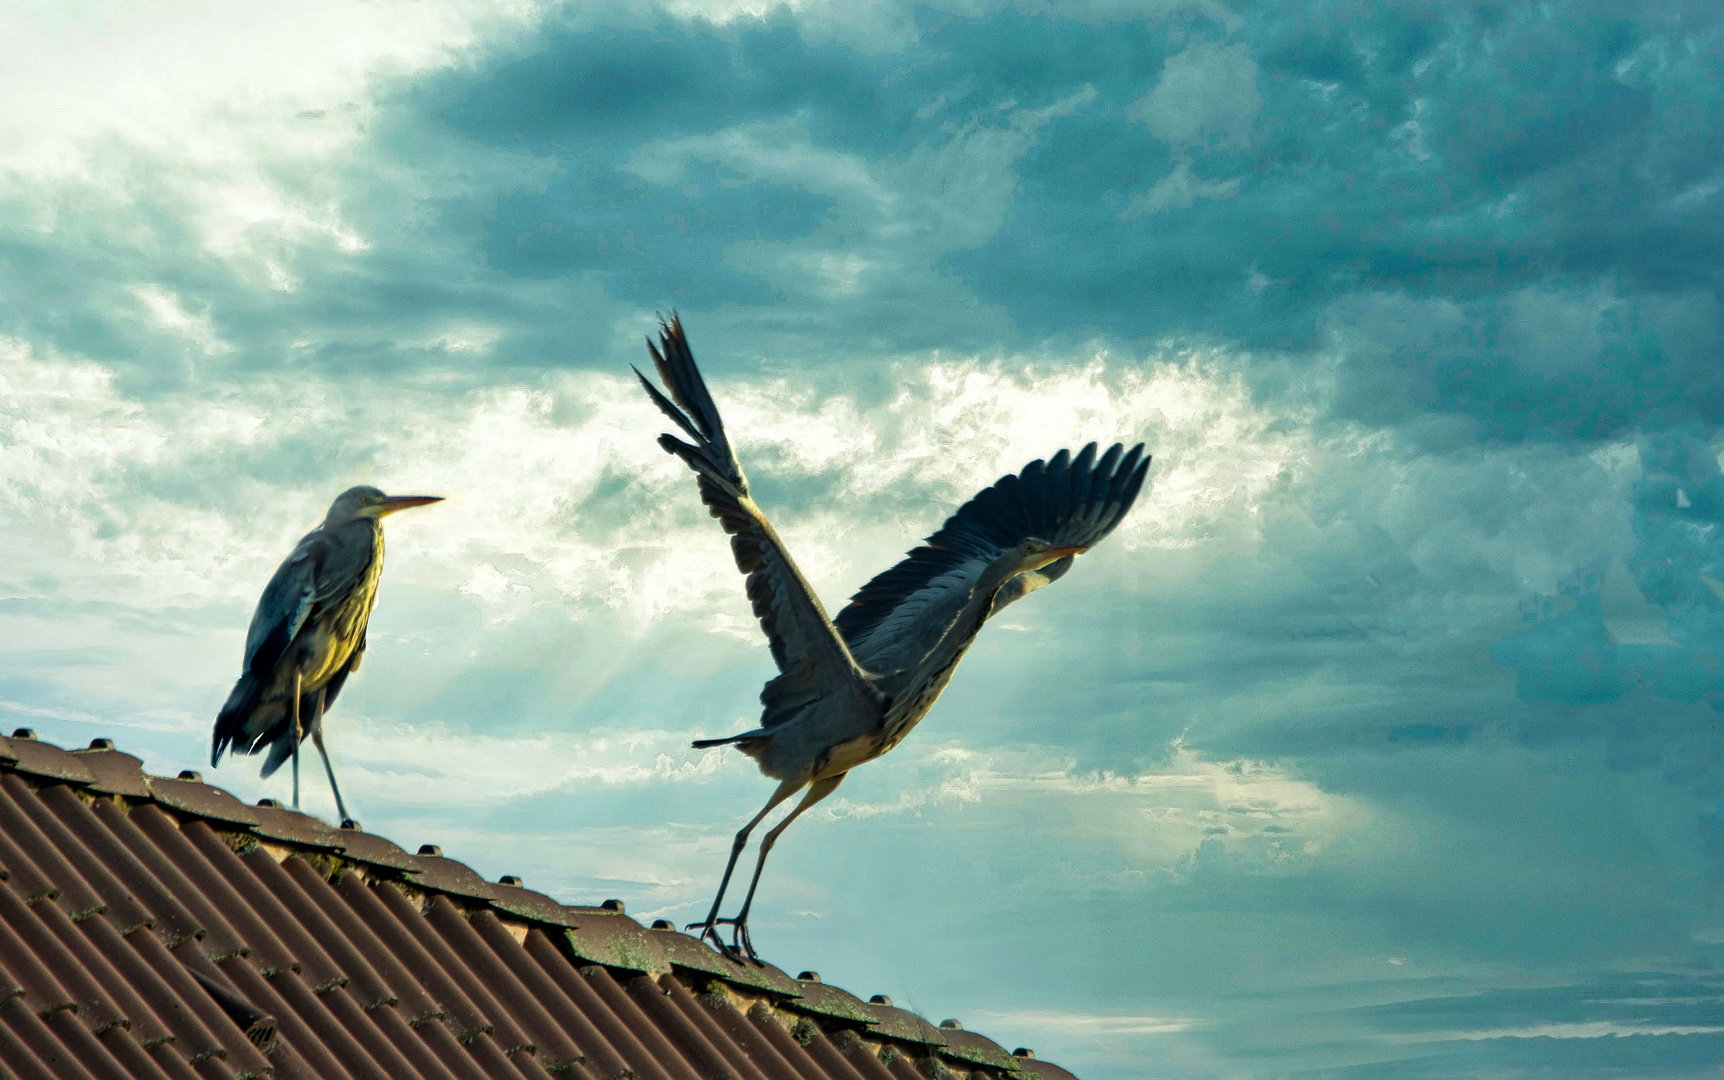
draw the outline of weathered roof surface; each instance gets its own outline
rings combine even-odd
[[[328,826],[274,805],[247,806],[188,772],[174,779],[145,776],[140,761],[102,740],[72,753],[20,733],[0,741],[0,1080],[237,1080],[267,1076],[337,1080],[550,1080],[706,1080],[1070,1078],[1070,1073],[967,1031],[936,1027],[920,1017],[775,968],[738,962],[673,929],[648,929],[611,907],[568,907],[509,878],[495,884],[429,846],[413,855],[378,837]]]

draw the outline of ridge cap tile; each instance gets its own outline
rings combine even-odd
[[[721,954],[701,940],[689,934],[674,930],[650,931],[670,965],[719,977],[733,984],[767,991],[790,998],[802,998],[805,985],[791,978],[780,969],[770,965],[758,965]]]
[[[345,833],[332,828],[313,816],[286,808],[253,806],[249,808],[258,820],[252,827],[253,831],[265,838],[338,852],[346,850]]]
[[[386,838],[377,834],[345,829],[337,830],[343,850],[343,859],[404,871],[417,875],[423,871],[424,857],[412,855]]]
[[[870,1004],[878,1018],[872,1025],[874,1032],[902,1041],[938,1047],[945,1047],[950,1029],[942,1029],[918,1014],[899,1007]]]
[[[605,966],[658,974],[670,973],[671,965],[654,933],[626,915],[603,909],[579,909],[578,928],[564,929],[564,936],[575,955],[585,960]]]
[[[577,928],[579,924],[575,919],[575,909],[560,903],[546,894],[520,886],[494,883],[490,886],[497,895],[490,902],[493,907],[512,915],[570,929]]]
[[[1022,1059],[1014,1059],[1008,1051],[992,1040],[975,1032],[962,1029],[941,1029],[947,1044],[940,1048],[939,1052],[953,1058],[1004,1069],[1015,1070]]]
[[[85,764],[71,753],[56,745],[32,739],[5,739],[6,748],[3,756],[10,759],[8,766],[12,771],[82,784],[90,784],[96,777]]]
[[[487,881],[467,864],[442,855],[420,854],[414,857],[420,865],[419,873],[413,882],[417,886],[452,895],[491,901],[498,899],[498,886]]]
[[[876,1007],[840,987],[820,982],[796,980],[803,996],[799,999],[789,1003],[792,1008],[829,1017],[855,1021],[871,1025],[879,1024]]]
[[[202,781],[150,776],[145,774],[154,800],[176,809],[208,819],[255,827],[260,822],[255,808],[250,807],[225,790]]]
[[[1036,1059],[1014,1058],[1014,1068],[1022,1075],[1053,1080],[1078,1080],[1073,1073],[1053,1063]]]
[[[93,778],[88,787],[97,792],[143,799],[153,798],[153,793],[142,767],[142,761],[135,756],[115,749],[85,749],[69,751],[91,772]]]

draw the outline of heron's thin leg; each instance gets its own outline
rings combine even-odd
[[[293,787],[293,809],[297,811],[300,807],[299,756],[299,747],[302,729],[300,712],[301,706],[300,699],[302,675],[296,672],[294,677],[291,706],[292,767]]]
[[[324,744],[321,724],[324,695],[321,690],[319,694],[317,714],[311,727],[311,738],[323,761],[328,779],[338,808],[339,820],[344,823],[351,818],[346,809]]]
[[[715,934],[715,927],[718,921],[718,912],[739,856],[746,845],[749,835],[764,817],[803,786],[805,782],[798,780],[785,780],[780,784],[763,809],[736,834],[731,853],[712,907],[704,923],[689,924],[688,930],[700,925],[703,929],[701,939],[711,938],[722,947]]]
[[[734,920],[735,932],[734,940],[751,959],[758,959],[749,939],[746,923],[767,856],[781,833],[803,813],[836,790],[847,774],[840,774],[814,781],[798,805],[779,823],[766,834],[761,843],[757,864],[743,906]]]

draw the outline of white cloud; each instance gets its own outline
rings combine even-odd
[[[231,163],[265,143],[290,144],[298,151],[317,153],[358,136],[359,118],[379,77],[447,65],[463,50],[532,18],[540,5],[527,2],[360,3],[349,0],[320,0],[288,6],[235,5],[207,0],[183,0],[144,7],[106,0],[10,4],[0,16],[0,42],[5,42],[0,71],[0,130],[8,147],[4,169],[37,177],[87,174],[106,139],[172,153],[177,160],[208,164]]]
[[[1047,1009],[1006,1011],[978,1010],[976,1015],[987,1018],[1003,1028],[1024,1029],[1033,1032],[1052,1032],[1067,1035],[1074,1033],[1096,1037],[1160,1035],[1186,1031],[1198,1025],[1198,1021],[1188,1018],[1126,1013],[1087,1013],[1067,1010]]]
[[[741,764],[717,751],[695,752],[688,747],[699,731],[640,730],[503,737],[429,725],[406,725],[345,716],[338,747],[343,776],[352,775],[374,799],[402,807],[484,804],[588,786],[639,786],[693,781],[713,776],[722,767]]]
[[[1175,147],[1237,144],[1246,140],[1263,102],[1257,88],[1258,68],[1246,44],[1222,46],[1207,42],[1197,42],[1167,59],[1156,85],[1126,111],[1128,119],[1145,125],[1156,137]]]
[[[452,505],[390,521],[393,561],[414,581],[449,584],[483,604],[519,604],[522,596],[604,605],[647,623],[673,611],[741,611],[740,590],[721,535],[700,505],[684,468],[652,442],[665,423],[628,375],[564,375],[539,387],[501,386],[449,400],[428,392],[344,393],[313,378],[257,385],[225,398],[129,399],[101,365],[38,356],[13,341],[0,350],[0,467],[6,508],[55,532],[49,552],[76,551],[112,579],[147,588],[129,601],[159,604],[163,568],[185,569],[171,595],[248,596],[293,536],[315,523],[336,491],[363,478],[393,489],[459,493]],[[1286,416],[1258,407],[1219,355],[1190,352],[1126,364],[1100,353],[1077,368],[937,360],[897,369],[902,392],[877,405],[781,383],[718,383],[715,389],[746,467],[777,482],[820,481],[833,486],[811,511],[778,520],[806,570],[826,587],[882,568],[976,490],[1026,461],[1087,441],[1147,440],[1156,457],[1151,486],[1116,542],[1181,545],[1254,506],[1306,468],[1314,444],[1285,425]],[[234,452],[260,453],[309,439],[370,460],[358,473],[338,459],[333,475],[307,475],[285,489],[229,471]],[[222,511],[203,494],[156,480],[189,469],[220,490]]]
[[[1188,208],[1199,200],[1231,198],[1237,194],[1241,183],[1237,177],[1224,180],[1205,180],[1195,177],[1190,160],[1178,160],[1171,171],[1148,189],[1133,196],[1120,215],[1126,220],[1145,215],[1158,213],[1164,210]]]
[[[1338,836],[1364,822],[1363,809],[1346,798],[1326,792],[1282,766],[1253,760],[1213,760],[1175,741],[1166,762],[1131,775],[1079,769],[1068,756],[1044,748],[973,750],[953,744],[906,754],[894,763],[905,778],[897,797],[885,803],[853,802],[839,794],[814,812],[832,819],[958,810],[965,804],[980,805],[994,820],[1062,821],[1062,836],[1114,852],[1130,861],[1132,869],[1175,880],[1185,874],[1206,845],[1260,873],[1296,869]]]
[[[0,193],[42,233],[87,228],[92,221],[112,222],[109,241],[155,249],[158,228],[183,229],[244,282],[285,294],[300,288],[295,254],[320,248],[351,257],[369,252],[373,243],[348,221],[342,165],[361,152],[380,114],[379,95],[397,79],[453,66],[483,48],[502,46],[543,14],[540,0],[313,1],[287,6],[234,5],[213,0],[178,0],[141,6],[102,0],[73,0],[67,3],[21,2],[0,9]],[[194,297],[178,297],[147,282],[133,290],[159,323],[172,324],[207,353],[220,350]],[[514,175],[531,179],[536,169],[514,160]],[[487,168],[476,159],[463,169],[463,180]],[[445,196],[463,181],[443,176]],[[132,220],[141,205],[153,208],[142,221]],[[368,172],[392,171],[375,161]]]
[[[832,208],[816,228],[792,240],[744,240],[727,245],[726,262],[791,296],[805,296],[811,303],[860,294],[907,291],[951,296],[954,306],[974,307],[974,297],[932,264],[940,254],[980,247],[999,233],[1022,183],[1016,165],[1049,123],[1087,108],[1098,96],[1091,85],[1034,107],[1008,99],[971,112],[934,140],[918,143],[905,154],[878,160],[817,144],[803,116],[744,123],[716,132],[656,140],[639,148],[624,167],[651,183],[667,187],[681,182],[695,164],[715,165],[727,183],[764,182],[831,199]]]
[[[1593,1021],[1552,1022],[1513,1027],[1502,1027],[1396,1034],[1383,1036],[1382,1041],[1390,1043],[1432,1043],[1442,1041],[1481,1041],[1501,1039],[1538,1039],[1585,1040],[1642,1036],[1682,1036],[1724,1033],[1724,1026],[1636,1023],[1602,1020]]]

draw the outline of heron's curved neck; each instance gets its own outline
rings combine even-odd
[[[904,690],[914,692],[932,685],[936,694],[949,678],[952,670],[976,637],[991,608],[998,586],[984,587],[979,584],[936,642],[913,668],[903,673]]]

